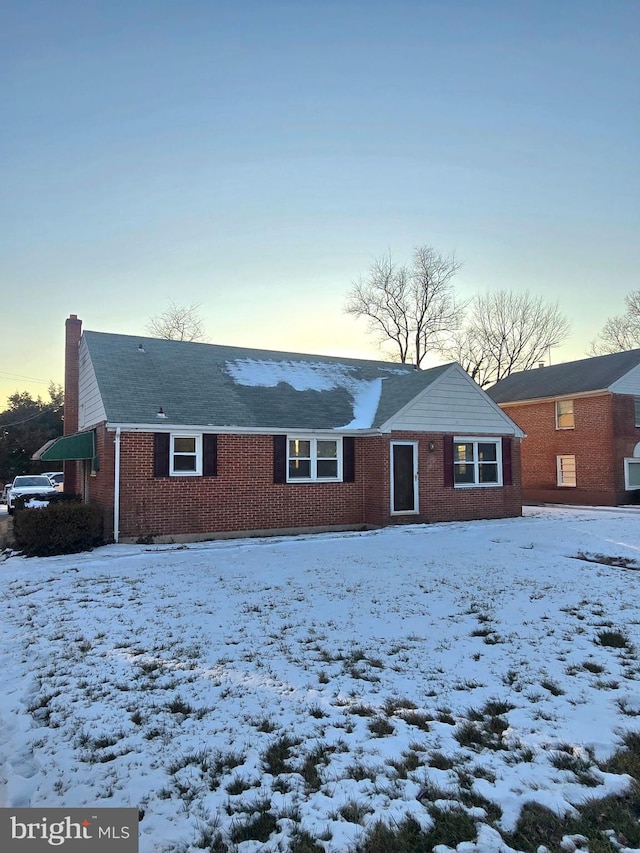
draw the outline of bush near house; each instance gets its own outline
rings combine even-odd
[[[32,509],[26,509],[17,505],[14,517],[13,533],[17,547],[28,556],[48,556],[86,551],[103,543],[103,513],[96,505],[82,503],[78,496],[61,495],[49,501],[49,505]]]

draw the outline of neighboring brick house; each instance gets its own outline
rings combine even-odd
[[[39,452],[42,460],[65,461],[65,491],[78,491],[104,508],[108,535],[125,542],[152,535],[159,541],[205,539],[219,535],[364,528],[399,522],[509,517],[521,515],[520,443],[523,433],[456,363],[422,371],[402,364],[258,350],[84,331],[80,320],[73,314],[66,322],[65,436]]]
[[[640,348],[512,374],[486,391],[526,433],[522,446],[522,485],[524,500],[579,504],[620,505],[635,499],[640,488]]]

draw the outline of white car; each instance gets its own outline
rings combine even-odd
[[[56,471],[54,472],[44,472],[44,476],[45,476],[50,480],[53,487],[59,492],[63,492],[63,485],[64,475],[62,471]]]
[[[20,497],[31,495],[35,497],[46,499],[58,494],[57,490],[53,487],[49,478],[44,475],[22,475],[16,477],[13,482],[9,491],[7,499],[7,505],[9,516],[14,513],[16,499]]]

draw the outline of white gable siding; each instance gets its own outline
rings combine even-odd
[[[413,431],[428,431],[464,434],[470,433],[524,435],[519,429],[467,375],[461,368],[454,365],[407,406],[383,426],[387,429]]]
[[[79,347],[79,430],[87,429],[106,420],[106,414],[99,390],[93,366],[84,338],[82,338]]]
[[[637,365],[610,386],[609,390],[614,393],[640,396],[640,365]]]

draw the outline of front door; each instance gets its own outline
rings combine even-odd
[[[391,513],[396,514],[414,514],[418,512],[418,479],[417,456],[417,442],[392,442],[391,447]]]

